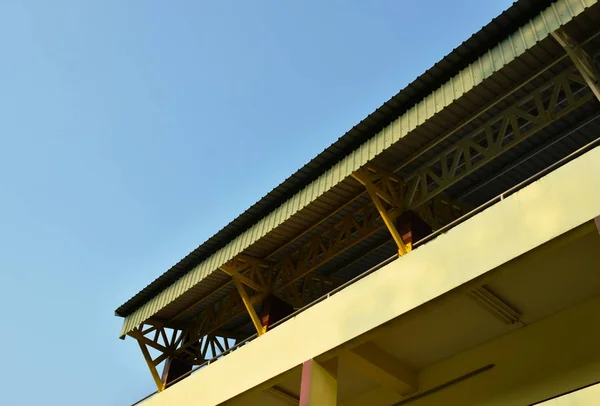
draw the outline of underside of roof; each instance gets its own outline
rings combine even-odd
[[[381,146],[356,162],[357,168],[376,157],[377,165],[408,176],[446,148],[465,136],[508,105],[570,66],[570,60],[556,61],[557,55],[564,56],[564,51],[554,42],[547,38],[550,31],[567,22],[594,1],[558,1],[568,8],[556,8],[537,26],[531,20],[549,5],[550,1],[520,0],[426,72],[262,199],[115,311],[117,315],[127,317],[175,282],[184,281],[192,270],[260,221],[324,174],[339,165],[371,139],[381,138]],[[454,185],[447,191],[449,196],[475,206],[486,200],[596,137],[600,128],[597,119],[597,106],[591,102],[544,129],[542,135],[522,144]],[[359,206],[361,187],[340,171],[337,181],[320,187],[318,196],[297,204],[294,211],[269,224],[267,232],[251,236],[246,244],[238,243],[237,251],[260,258],[270,257],[275,260],[292,251],[308,239],[320,228],[319,221],[354,198]],[[123,332],[150,316],[156,315],[168,319],[178,312],[216,289],[221,289],[211,300],[227,293],[228,276],[222,273],[212,273],[219,265],[211,264],[205,274],[201,275],[202,285],[191,279],[174,294],[124,326]],[[320,267],[316,272],[346,280],[389,255],[395,248],[384,233],[377,233],[361,245]],[[526,79],[541,68],[546,70],[497,105],[456,131],[448,132],[514,84]],[[229,322],[226,329],[239,330],[247,327],[247,317]],[[204,303],[200,303],[188,313],[193,316],[203,309]],[[340,217],[353,208],[351,203],[336,215]],[[470,71],[470,84],[458,73]],[[454,83],[460,75],[462,89],[458,90]],[[216,258],[214,263],[223,263],[231,258]],[[523,39],[518,42],[510,35],[515,33]],[[403,134],[398,135],[395,126],[401,129],[404,124]],[[449,82],[452,95],[446,101]],[[479,66],[480,71],[474,71],[473,63]],[[488,54],[490,66],[484,66]],[[433,145],[442,135],[444,140]],[[337,217],[333,216],[328,221],[335,221]]]

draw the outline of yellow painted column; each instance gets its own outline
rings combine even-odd
[[[313,359],[307,361],[303,363],[299,406],[337,406],[337,359],[331,360],[327,362],[327,366],[322,365]]]

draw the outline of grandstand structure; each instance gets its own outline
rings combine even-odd
[[[600,310],[600,9],[596,0],[519,0],[203,244],[117,309],[116,315],[125,319],[119,337],[136,340],[157,390],[141,401],[151,406],[174,405],[405,405],[473,404],[524,405],[562,401],[557,396],[600,382],[600,328],[595,321]]]

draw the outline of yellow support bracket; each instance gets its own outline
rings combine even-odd
[[[154,381],[157,387],[157,392],[162,392],[165,388],[165,384],[162,380],[154,363],[148,349],[141,339],[144,336],[137,329],[128,334],[135,339],[138,343],[151,374]]]
[[[266,328],[262,326],[260,319],[256,312],[254,308],[253,303],[248,294],[240,279],[236,276],[232,276],[233,280],[245,306],[248,313],[257,332],[258,336],[260,336],[266,332]]]
[[[405,244],[400,235],[394,223],[394,221],[398,214],[390,214],[386,209],[381,199],[380,195],[386,196],[390,196],[391,194],[381,190],[379,187],[374,184],[371,178],[365,170],[359,170],[350,175],[365,187],[370,197],[396,244],[398,248],[399,255],[402,256],[411,251],[412,247],[412,244]],[[397,199],[390,198],[385,200],[390,203]],[[399,207],[393,207],[396,213],[400,212]],[[386,183],[383,179],[381,183]]]
[[[245,276],[234,269],[226,266],[222,266],[217,269],[219,269],[233,278],[238,280],[247,286],[255,290],[255,291],[262,292],[264,289],[264,287]]]

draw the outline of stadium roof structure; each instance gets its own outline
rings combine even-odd
[[[401,222],[411,222],[409,212],[433,230],[442,228],[471,210],[599,137],[598,83],[593,80],[600,43],[597,21],[600,9],[595,0],[519,0],[376,110],[285,181],[116,310],[116,315],[125,318],[120,337],[131,336],[142,341],[146,325],[185,332],[187,338],[168,344],[176,347],[186,340],[218,336],[240,339],[263,332],[258,317],[268,297],[277,297],[297,310],[393,255],[403,255],[418,243],[418,232],[407,240]],[[157,365],[173,354],[166,352],[150,363]]]
[[[526,23],[542,9],[550,4],[550,0],[527,0],[518,2],[493,20],[451,52],[341,137],[335,142],[227,225],[125,303],[115,310],[117,316],[126,317],[146,303],[158,293],[261,220],[314,181],[408,110],[449,80],[516,29]]]

